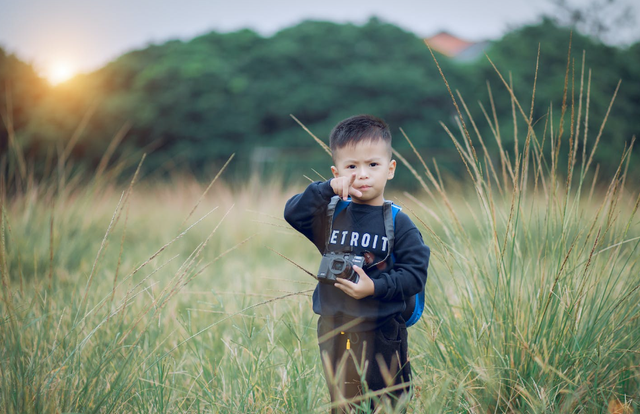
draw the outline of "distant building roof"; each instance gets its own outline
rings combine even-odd
[[[427,43],[432,49],[449,57],[462,61],[469,61],[474,60],[479,57],[489,44],[487,41],[473,42],[465,40],[444,31],[425,39]]]

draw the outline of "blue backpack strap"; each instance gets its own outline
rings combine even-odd
[[[415,295],[407,301],[407,308],[403,314],[403,316],[405,319],[406,327],[409,327],[415,324],[420,318],[424,310],[425,298],[425,293],[423,288],[419,293]],[[393,227],[395,228],[395,224],[397,213],[402,210],[399,206],[392,204],[391,207]],[[395,258],[392,252],[392,259],[395,263]],[[413,309],[410,308],[413,306]]]
[[[346,201],[341,199],[339,196],[334,196],[334,198],[336,197],[338,198],[338,202],[336,208],[335,207],[335,212],[333,216],[334,218],[342,211],[351,203],[351,199],[349,197]]]
[[[421,317],[424,310],[425,300],[425,293],[424,289],[414,296],[414,300],[415,302],[413,311],[410,317],[406,322],[406,326],[409,327],[415,324]]]

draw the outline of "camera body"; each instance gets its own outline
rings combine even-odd
[[[358,283],[359,277],[357,273],[353,269],[353,265],[363,267],[365,262],[363,257],[352,253],[336,252],[331,252],[323,254],[317,276],[319,282],[327,284],[335,284],[337,278],[344,278],[354,283]]]

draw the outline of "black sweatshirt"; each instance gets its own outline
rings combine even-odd
[[[421,234],[409,217],[403,211],[398,212],[395,221],[394,260],[392,268],[385,231],[382,206],[371,206],[352,202],[335,217],[330,236],[329,251],[347,251],[351,247],[354,253],[365,257],[367,264],[363,268],[374,284],[374,295],[359,300],[352,298],[330,284],[318,283],[313,295],[313,311],[321,316],[334,318],[337,324],[346,323],[355,318],[364,318],[363,322],[350,330],[355,331],[374,330],[388,319],[403,312],[406,306],[405,301],[422,290],[426,282],[430,250],[423,242]],[[323,254],[326,246],[326,227],[332,225],[326,216],[328,204],[335,194],[330,185],[330,181],[311,183],[303,193],[295,195],[285,204],[284,217],[289,224],[308,238]]]

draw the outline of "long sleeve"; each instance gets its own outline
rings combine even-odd
[[[334,194],[329,181],[311,183],[303,193],[295,195],[287,201],[284,211],[284,217],[289,224],[312,242],[320,252],[348,252],[367,257],[371,262],[363,268],[374,284],[374,295],[357,300],[349,296],[331,284],[318,283],[313,294],[313,309],[315,313],[328,317],[337,318],[345,322],[355,318],[362,319],[355,330],[374,330],[378,325],[391,316],[401,314],[406,308],[406,301],[422,290],[426,282],[430,251],[423,241],[419,231],[409,217],[400,211],[396,216],[393,260],[387,256],[389,246],[384,223],[383,207],[351,202],[328,222],[327,207]]]
[[[374,293],[372,298],[385,302],[405,300],[423,290],[427,279],[427,273],[430,255],[430,248],[424,244],[421,234],[406,214],[399,213],[396,219],[397,236],[394,247],[395,264],[389,272],[384,272],[374,279]]]
[[[325,244],[324,225],[327,206],[334,194],[330,184],[330,180],[323,182],[320,181],[309,184],[303,193],[295,195],[287,201],[284,211],[284,218],[292,227],[304,235],[317,246],[322,253]]]

